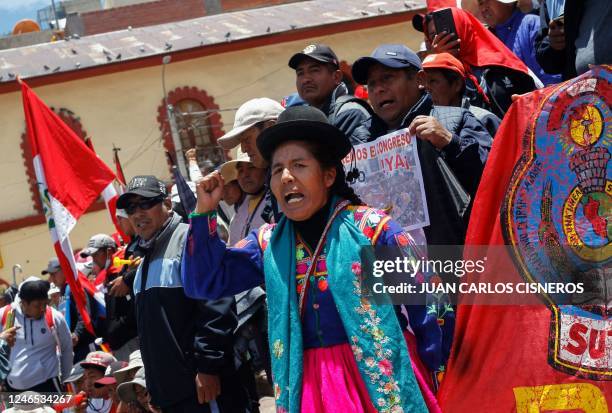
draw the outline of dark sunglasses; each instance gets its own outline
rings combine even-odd
[[[138,202],[132,202],[125,206],[125,210],[129,216],[135,213],[137,209],[148,210],[152,208],[162,202],[163,202],[164,198],[160,197],[155,198],[145,199]]]

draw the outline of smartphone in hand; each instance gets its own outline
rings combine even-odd
[[[457,38],[457,33],[451,9],[449,8],[438,10],[432,13],[433,20],[437,35],[443,32],[454,34]]]

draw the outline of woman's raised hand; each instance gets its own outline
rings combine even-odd
[[[206,213],[215,210],[222,198],[224,182],[222,175],[217,170],[207,175],[196,183],[197,198],[196,213]]]

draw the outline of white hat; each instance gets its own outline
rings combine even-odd
[[[237,164],[242,162],[243,163],[252,163],[248,154],[243,152],[239,147],[236,154],[236,159],[228,161],[221,165],[219,170],[224,179],[225,182],[228,183],[236,179],[238,174],[237,169]]]
[[[60,289],[53,283],[50,284],[50,289],[49,289],[48,293],[49,299],[53,294],[57,293],[61,293]]]
[[[128,374],[132,371],[140,368],[144,367],[142,359],[140,350],[136,350],[129,355],[128,364],[127,366],[114,372],[113,374],[117,380],[118,383],[120,384],[127,381]]]
[[[141,387],[146,389],[146,384],[145,371],[144,366],[137,371],[135,376],[133,380],[128,382],[121,383],[117,388],[117,395],[121,401],[126,402],[136,401],[137,399],[136,391],[135,386],[137,385]]]
[[[228,150],[233,148],[240,143],[240,134],[256,124],[262,122],[269,120],[277,119],[279,115],[284,109],[280,103],[269,98],[265,98],[252,99],[242,104],[238,109],[235,115],[235,119],[233,129],[218,139],[217,142],[222,148]]]

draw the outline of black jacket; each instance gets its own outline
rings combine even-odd
[[[197,372],[221,376],[222,395],[216,400],[222,412],[245,411],[247,404],[246,393],[234,377],[235,372],[233,347],[234,343],[233,333],[237,325],[235,306],[233,298],[210,301],[190,299],[186,296],[181,284],[180,265],[188,225],[182,224],[179,216],[174,214],[149,247],[144,249],[145,254],[134,281],[138,330],[141,352],[146,371],[147,388],[151,395],[153,403],[163,409],[192,398],[196,397],[195,377]]]
[[[344,83],[340,83],[330,96],[325,104],[320,108],[326,115],[331,123],[339,129],[353,142],[363,143],[368,141],[369,135],[367,130],[363,125],[371,116],[370,112],[362,105],[354,101],[343,102],[339,98],[345,96],[349,96],[347,87]]]
[[[106,327],[104,333],[104,339],[110,345],[111,349],[116,350],[138,335],[137,332],[135,303],[133,292],[125,297],[115,297],[105,293],[106,313]],[[108,274],[106,280],[107,285],[119,276],[124,276],[124,282],[133,290],[133,280],[136,270],[128,270],[126,265],[118,274]],[[125,258],[134,255],[133,248],[137,241],[133,241],[126,247]]]
[[[548,34],[548,27],[550,20],[546,4],[546,2],[541,2],[540,14],[541,24],[540,34],[536,38],[536,59],[541,67],[546,73],[553,74],[561,73],[564,80],[570,79],[577,76],[576,69],[576,54],[575,41],[578,35],[579,26],[581,21],[584,8],[584,4],[583,0],[566,0],[564,8],[564,17],[565,49],[561,50],[555,50],[550,45]]]
[[[453,134],[451,142],[442,150],[438,150],[428,142],[418,139],[417,146],[422,172],[430,221],[430,226],[423,228],[429,245],[460,245],[464,243],[469,213],[462,218],[458,216],[437,163],[437,157],[443,157],[465,190],[474,198],[492,143],[492,138],[481,123],[467,110],[456,107],[433,106],[430,95],[425,93],[405,116],[399,129],[408,127],[414,118],[419,115],[433,116],[448,130]],[[383,120],[375,116],[367,123],[372,141],[390,132]]]

